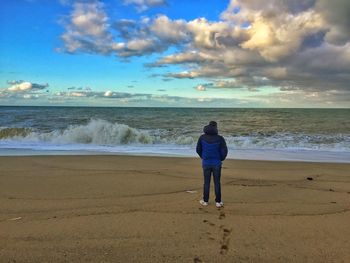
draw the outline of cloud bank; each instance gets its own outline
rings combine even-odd
[[[210,21],[203,17],[188,21],[181,19],[174,19],[162,14],[155,17],[143,17],[139,20],[122,19],[117,21],[111,21],[107,14],[103,3],[99,1],[83,2],[75,3],[65,27],[66,31],[61,37],[63,41],[65,51],[71,53],[79,52],[106,55],[114,55],[122,59],[158,53],[159,59],[148,63],[146,67],[169,67],[175,65],[182,67],[183,71],[166,73],[161,76],[166,79],[186,78],[193,79],[198,78],[211,81],[198,90],[203,91],[209,87],[222,88],[243,88],[249,91],[254,91],[258,88],[276,88],[287,95],[293,91],[301,96],[315,94],[326,102],[335,102],[328,99],[350,99],[350,25],[350,1],[344,0],[327,1],[323,0],[284,1],[274,0],[265,1],[255,0],[232,0],[217,21]],[[133,4],[144,10],[150,7],[165,4],[165,1],[125,0],[124,4]],[[175,50],[172,54],[162,55],[169,49]],[[343,94],[340,98],[333,94]]]
[[[7,81],[7,82],[10,86],[6,88],[0,88],[0,99],[36,99],[38,98],[45,93],[49,85],[48,83],[44,84],[39,84],[21,80],[10,80],[12,81]]]

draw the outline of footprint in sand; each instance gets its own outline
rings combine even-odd
[[[230,235],[232,230],[231,229],[223,228],[223,233],[221,243],[220,253],[221,255],[225,255],[228,251],[229,249]]]
[[[225,228],[223,229],[224,235],[225,236],[226,236],[230,235],[231,231],[230,229]]]
[[[199,263],[203,262],[200,258],[196,257],[193,259],[194,263]]]
[[[224,226],[223,224],[218,227],[222,233],[222,237],[220,241],[220,248],[219,253],[222,255],[226,255],[229,249],[230,235],[232,231],[232,229],[229,229]],[[225,218],[226,216],[224,211],[220,211],[218,219],[221,220]],[[206,219],[203,219],[203,223],[205,223],[211,226],[216,226],[215,223],[213,223]],[[208,234],[208,239],[213,241],[217,240],[213,237],[212,237],[210,232],[206,232],[207,236]],[[203,262],[201,261],[194,261],[197,262]]]
[[[215,226],[215,224],[205,219],[202,221],[205,223],[207,223],[211,226]]]
[[[228,246],[226,245],[222,245],[220,250],[220,254],[225,255],[226,254],[228,250]]]
[[[207,236],[208,236],[208,240],[215,241],[216,239],[210,235],[212,235],[212,233],[208,232],[206,232]]]

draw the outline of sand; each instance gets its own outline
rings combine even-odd
[[[209,207],[201,207],[198,202],[202,191],[202,174],[199,160],[191,158],[112,156],[34,156],[30,157],[0,157],[0,262],[294,262],[350,262],[350,164],[335,164],[291,162],[245,161],[228,160],[223,164],[222,191],[225,207],[220,209],[215,208],[212,188]]]

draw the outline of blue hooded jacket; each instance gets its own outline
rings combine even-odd
[[[216,126],[208,124],[210,125],[205,126],[203,130],[204,134],[199,137],[197,144],[196,151],[201,158],[203,166],[220,166],[222,161],[226,159],[228,151],[225,140],[222,136],[218,135],[218,131]]]

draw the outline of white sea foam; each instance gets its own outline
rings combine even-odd
[[[195,144],[200,133],[189,130],[168,130],[159,128],[146,130],[142,129],[137,129],[121,123],[114,123],[99,119],[92,119],[87,124],[79,125],[72,125],[60,130],[57,129],[49,132],[39,131],[32,128],[8,128],[4,127],[0,128],[0,148],[15,149],[51,150],[68,151],[89,151],[131,153],[146,153],[191,155],[194,151]],[[349,134],[323,134],[281,133],[263,133],[258,133],[239,135],[224,135],[230,151],[245,150],[286,150],[290,151],[307,150],[335,152],[350,152],[350,138]]]
[[[17,145],[11,145],[10,149],[0,143],[0,156],[53,155],[106,155],[113,154],[147,156],[162,156],[185,157],[198,157],[193,146],[165,145],[147,145],[141,146],[129,145],[110,147],[106,146],[82,145],[54,145],[50,144],[40,145],[21,144]],[[350,152],[318,151],[320,150],[276,150],[248,149],[244,150],[240,149],[229,149],[229,154],[227,159],[258,160],[283,161],[327,162],[350,163]]]
[[[49,132],[40,132],[34,131],[28,132],[21,132],[17,129],[6,128],[8,131],[5,138],[20,142],[49,142],[55,144],[66,144],[72,143],[85,144],[108,145],[112,145],[136,143],[148,144],[153,143],[153,138],[145,131],[141,131],[124,124],[114,123],[98,119],[100,120],[91,120],[87,125],[78,125],[70,126],[66,129],[62,130],[56,130]],[[5,131],[5,128],[1,129]],[[11,135],[11,130],[13,134]]]

